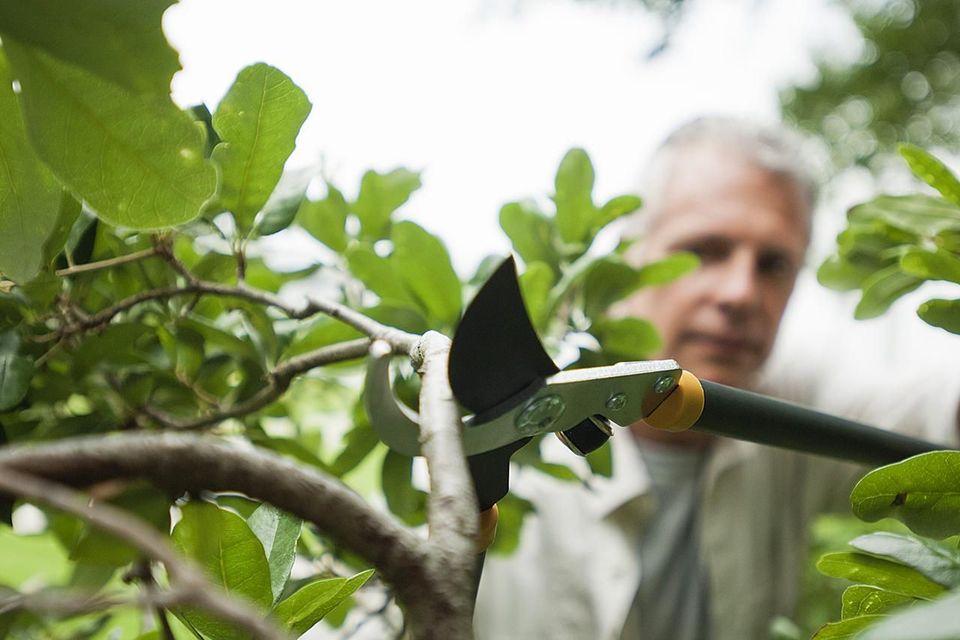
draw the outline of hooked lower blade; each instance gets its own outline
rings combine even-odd
[[[529,318],[519,287],[514,259],[506,258],[482,287],[468,306],[454,336],[448,361],[450,382],[454,395],[463,407],[477,414],[485,412],[559,370],[543,347]]]
[[[529,389],[531,394],[537,390],[537,383],[560,371],[544,349],[529,318],[518,284],[515,261],[510,257],[503,262],[483,285],[467,308],[454,336],[448,363],[451,388],[455,397],[463,407],[480,416],[508,400],[519,401],[523,399],[523,391]],[[510,455],[530,441],[529,436],[491,451],[469,457],[468,461],[481,511],[487,509],[508,493]]]

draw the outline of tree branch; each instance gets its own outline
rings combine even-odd
[[[200,607],[263,640],[281,640],[287,636],[263,617],[262,613],[251,610],[249,605],[242,604],[209,583],[200,571],[175,552],[164,536],[123,511],[104,503],[91,503],[87,497],[72,490],[36,476],[14,470],[9,465],[1,465],[0,470],[0,490],[51,506],[79,517],[99,528],[132,544],[152,559],[164,563],[174,588],[164,596],[176,604],[191,604]]]
[[[181,286],[150,289],[128,297],[92,315],[81,317],[74,322],[53,332],[35,337],[35,342],[47,342],[97,328],[107,324],[117,315],[142,303],[155,300],[165,300],[184,295],[204,294],[243,299],[277,309],[292,319],[304,319],[319,313],[323,313],[346,324],[371,337],[387,340],[393,347],[410,350],[417,344],[418,336],[384,325],[339,303],[316,299],[309,300],[306,306],[298,308],[287,304],[279,296],[241,284],[236,286],[198,280],[192,280]]]
[[[155,246],[150,248],[124,255],[91,263],[87,263],[57,270],[55,274],[61,277],[66,277],[74,275],[122,265],[138,261],[143,259],[162,254],[162,250]]]
[[[436,332],[427,332],[414,355],[423,376],[420,398],[420,435],[421,449],[429,470],[431,488],[428,499],[429,540],[431,551],[428,561],[431,572],[444,583],[449,611],[424,611],[433,621],[429,624],[446,628],[438,629],[435,637],[456,638],[472,637],[473,588],[475,553],[478,518],[476,494],[466,466],[462,444],[460,415],[449,384],[447,364],[451,340]],[[422,627],[425,621],[413,618],[414,629]]]
[[[77,486],[81,486],[116,478],[144,478],[176,494],[203,491],[237,491],[271,504],[318,526],[337,544],[369,560],[397,590],[398,599],[406,606],[415,606],[418,600],[443,600],[449,596],[436,586],[428,570],[426,543],[390,517],[374,510],[349,488],[311,468],[259,449],[242,449],[213,437],[176,433],[153,434],[127,433],[105,437],[101,436],[60,440],[54,443],[33,446],[9,445],[0,449],[0,466]]]

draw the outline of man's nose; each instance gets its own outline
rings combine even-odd
[[[732,312],[740,312],[749,311],[760,306],[761,298],[760,282],[753,257],[746,253],[738,253],[730,256],[725,267],[719,275],[714,293],[717,303],[725,310]]]

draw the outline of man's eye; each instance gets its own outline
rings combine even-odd
[[[680,248],[681,250],[695,254],[699,258],[702,263],[706,263],[723,259],[727,252],[722,244],[710,242],[700,242],[687,245]]]
[[[772,277],[791,276],[794,269],[792,261],[785,256],[778,254],[771,254],[769,255],[764,255],[759,258],[757,267],[759,272],[764,275]]]

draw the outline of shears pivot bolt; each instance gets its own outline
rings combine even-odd
[[[558,395],[546,395],[533,401],[516,416],[515,425],[518,432],[524,435],[536,435],[546,430],[561,416],[565,409],[565,402]]]

